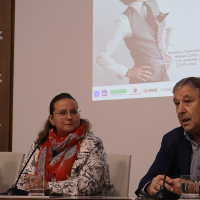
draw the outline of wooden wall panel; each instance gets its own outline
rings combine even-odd
[[[14,50],[14,7],[15,3],[14,0],[0,0],[0,139],[0,151],[11,151],[12,149],[12,107],[13,101],[12,103],[13,95],[13,64]]]

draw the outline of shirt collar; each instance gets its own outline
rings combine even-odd
[[[197,146],[199,145],[195,142],[194,141],[192,138],[192,135],[189,133],[185,131],[184,130],[184,135],[188,141],[190,141],[192,145]]]
[[[135,8],[139,13],[143,5],[143,2],[133,2],[130,4],[130,8],[131,7]]]

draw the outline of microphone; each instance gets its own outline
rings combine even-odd
[[[170,156],[169,160],[165,173],[164,177],[163,184],[160,188],[160,190],[155,193],[153,197],[153,199],[180,199],[180,195],[177,194],[166,189],[165,185],[166,179],[166,177],[168,170],[171,160],[172,157],[176,146],[180,138],[183,136],[184,132],[185,131],[181,131],[180,130],[179,135],[176,141]]]
[[[28,163],[33,154],[40,145],[45,142],[48,137],[48,135],[47,135],[43,137],[40,142],[35,148],[28,159],[20,173],[15,183],[6,193],[6,195],[12,196],[10,195],[16,195],[27,196],[29,192],[25,190],[17,189],[17,184],[21,176],[21,175]]]

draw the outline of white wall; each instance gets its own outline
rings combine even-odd
[[[90,120],[93,125],[94,134],[102,139],[107,153],[126,154],[132,154],[132,162],[130,186],[130,196],[134,196],[134,192],[137,188],[139,181],[147,171],[153,161],[160,146],[161,139],[164,134],[179,125],[172,100],[172,97],[143,99],[106,101],[92,102],[92,0],[16,0],[15,35],[14,78],[14,98],[13,121],[13,151],[27,153],[33,140],[42,127],[48,116],[48,109],[51,99],[56,95],[62,92],[68,92],[78,101],[81,111],[82,117]]]

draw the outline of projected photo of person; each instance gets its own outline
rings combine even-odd
[[[101,67],[105,68],[108,72],[113,74],[116,78],[122,79],[125,77],[129,77],[129,84],[142,83],[159,82],[170,81],[167,71],[170,67],[172,59],[167,53],[169,50],[173,50],[174,44],[173,40],[174,32],[173,18],[170,16],[170,12],[166,12],[159,0],[120,0],[121,3],[128,6],[127,8],[120,17],[114,24],[112,29],[106,41],[97,56],[96,61]],[[124,39],[126,46],[129,50],[132,58],[134,61],[134,66],[130,69],[126,66],[122,65],[114,60],[111,56]]]

